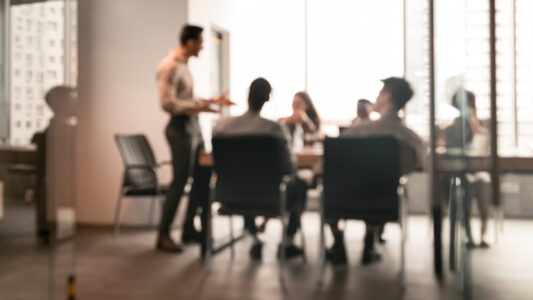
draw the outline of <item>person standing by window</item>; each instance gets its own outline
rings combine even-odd
[[[370,120],[370,114],[372,110],[373,109],[372,104],[369,100],[365,99],[359,99],[357,102],[357,108],[356,113],[357,111],[357,116],[352,121],[352,126],[355,126]]]

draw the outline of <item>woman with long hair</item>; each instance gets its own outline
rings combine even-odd
[[[304,91],[300,91],[295,94],[292,105],[293,110],[293,114],[288,117],[280,119],[289,129],[292,135],[295,130],[297,125],[300,124],[305,134],[315,134],[319,132],[321,120],[315,107],[308,93]]]
[[[304,91],[300,91],[295,94],[292,102],[293,114],[288,117],[279,120],[288,127],[290,133],[294,138],[294,134],[298,125],[302,126],[304,137],[304,141],[308,137],[312,137],[309,141],[314,141],[317,137],[319,132],[321,120],[308,93]],[[305,181],[308,185],[312,185],[315,180],[315,174],[312,170],[306,169],[308,170],[298,170],[298,176]],[[267,218],[257,227],[260,232],[264,231],[269,218]]]

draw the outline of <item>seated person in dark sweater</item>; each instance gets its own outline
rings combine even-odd
[[[269,100],[271,91],[271,87],[268,81],[263,78],[257,78],[251,83],[248,100],[249,107],[248,111],[241,116],[222,119],[218,122],[213,131],[213,137],[223,137],[246,136],[256,135],[259,136],[271,136],[279,138],[286,146],[283,155],[284,157],[285,169],[295,174],[295,166],[288,143],[288,130],[278,123],[263,118],[259,115],[265,102]],[[287,231],[291,242],[285,249],[285,253],[287,258],[298,256],[303,254],[303,250],[292,243],[293,238],[300,226],[300,217],[305,205],[307,186],[305,182],[297,177],[296,177],[288,186],[288,201],[287,205],[290,212],[290,217]],[[258,230],[255,224],[255,218],[245,218],[245,227],[254,237],[254,243],[250,250],[250,254],[253,258],[260,259],[262,256],[262,244],[257,235]]]
[[[398,113],[412,97],[413,92],[408,82],[401,78],[392,77],[382,80],[384,84],[377,98],[373,110],[381,114],[381,118],[375,121],[369,121],[357,124],[344,131],[341,136],[346,137],[362,137],[393,136],[398,140],[400,152],[400,170],[403,175],[413,171],[417,166],[421,166],[426,148],[422,140],[415,132],[403,125]],[[338,220],[330,220],[329,223],[333,233],[335,240],[334,244],[331,249],[327,249],[326,258],[334,263],[346,263],[347,260],[345,251],[343,231],[338,229]],[[362,264],[368,264],[380,257],[374,247],[374,239],[375,235],[382,231],[384,224],[370,224],[366,223],[366,233],[364,239],[364,249],[362,259]]]

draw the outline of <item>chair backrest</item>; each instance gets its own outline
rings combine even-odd
[[[397,140],[392,137],[356,138],[342,137],[340,138],[326,138],[324,145],[324,212],[326,218],[360,219],[372,222],[393,221],[398,219],[398,199],[397,190],[400,176],[399,159],[399,148]]]
[[[222,204],[221,213],[229,213],[247,215],[279,215],[279,187],[284,171],[283,161],[284,141],[278,138],[269,136],[240,136],[238,137],[216,137],[212,139],[213,156],[217,173],[217,181],[215,199]]]
[[[350,128],[350,126],[339,126],[339,135],[342,135],[346,130]]]
[[[129,135],[119,135],[115,135],[115,140],[118,147],[125,166],[123,186],[142,187],[152,187],[156,185],[157,179],[154,173],[149,169],[154,169],[157,164],[152,149],[146,136],[141,134]],[[143,166],[146,168],[138,168]]]

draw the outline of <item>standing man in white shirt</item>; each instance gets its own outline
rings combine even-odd
[[[203,140],[197,115],[204,112],[213,113],[218,111],[212,108],[212,104],[223,106],[232,104],[225,94],[212,99],[199,99],[194,96],[193,87],[193,80],[188,67],[188,62],[191,57],[197,57],[203,47],[202,27],[190,25],[185,25],[182,29],[179,39],[180,45],[170,51],[168,55],[162,59],[157,69],[156,78],[161,108],[170,114],[170,120],[166,128],[165,133],[171,150],[173,173],[173,178],[164,203],[156,246],[160,250],[172,252],[182,252],[182,247],[170,238],[170,228],[175,216],[177,208],[189,175],[193,174],[194,180],[190,195],[187,215],[182,236],[182,242],[199,242],[203,241],[201,232],[196,231],[194,227],[194,219],[197,208],[208,202],[208,189],[210,173],[209,169],[197,167],[197,160],[198,150],[203,149]],[[205,218],[201,218],[204,225]]]

